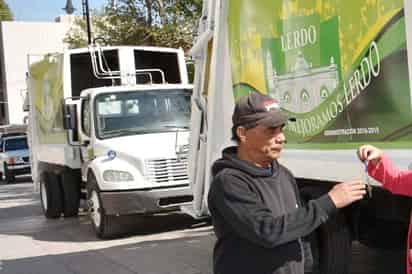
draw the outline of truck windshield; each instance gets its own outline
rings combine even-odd
[[[14,139],[9,139],[5,140],[5,151],[11,151],[28,149],[27,138],[12,138]]]
[[[163,132],[181,130],[187,130],[190,122],[190,99],[191,91],[186,89],[177,89],[173,90],[159,90],[141,91],[118,93],[106,93],[97,96],[95,102],[95,112],[96,134],[99,139],[103,139],[136,134],[141,134]]]

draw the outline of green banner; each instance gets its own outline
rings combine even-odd
[[[36,112],[37,126],[37,131],[39,135],[39,142],[42,144],[61,144],[66,142],[66,135],[63,126],[63,115],[62,111],[63,95],[63,55],[46,55],[42,61],[34,63],[30,67],[31,84]]]
[[[252,91],[268,94],[279,101],[283,109],[296,118],[296,122],[288,124],[285,130],[289,143],[305,147],[312,147],[317,144],[332,148],[339,147],[343,143],[355,145],[364,142],[396,143],[400,146],[406,145],[411,141],[412,121],[411,99],[407,58],[404,7],[403,0],[370,0],[366,1],[344,0],[262,0],[258,1],[232,0],[229,4],[228,24],[234,93],[236,98]]]

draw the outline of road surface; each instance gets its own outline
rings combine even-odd
[[[211,255],[215,238],[210,224],[203,221],[196,221],[187,216],[180,214],[170,214],[148,218],[138,218],[128,225],[132,232],[119,239],[109,240],[99,240],[95,237],[88,219],[85,213],[81,213],[79,217],[55,220],[46,220],[42,214],[38,194],[34,193],[32,183],[26,183],[24,178],[15,184],[10,185],[0,184],[0,274],[111,274],[208,274],[212,273],[212,264]],[[354,242],[352,274],[404,274],[404,251],[398,250],[378,252]]]

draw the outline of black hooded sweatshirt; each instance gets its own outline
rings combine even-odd
[[[215,274],[303,274],[303,252],[300,238],[306,236],[327,220],[329,216],[337,209],[327,193],[316,200],[311,200],[307,205],[301,206],[297,192],[296,182],[291,172],[276,161],[273,162],[271,168],[261,168],[242,160],[237,157],[237,147],[228,147],[223,152],[223,157],[215,162],[212,168],[214,177],[208,196],[208,203],[217,240],[214,249],[213,257]]]

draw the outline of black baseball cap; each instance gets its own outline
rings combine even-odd
[[[271,97],[257,92],[253,92],[248,95],[242,97],[236,102],[234,112],[232,117],[233,127],[234,129],[240,126],[243,126],[247,128],[252,128],[258,125],[263,125],[269,127],[276,127],[281,126],[285,124],[289,121],[296,121],[296,119],[288,116],[287,114],[282,111],[278,102],[278,101]]]

